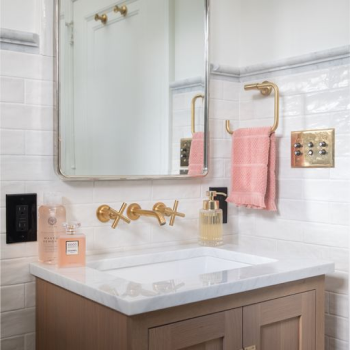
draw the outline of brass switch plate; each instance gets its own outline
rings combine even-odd
[[[326,129],[322,130],[312,130],[296,131],[291,133],[291,166],[294,168],[323,168],[334,167],[334,153],[335,129]]]
[[[184,138],[180,140],[180,167],[188,167],[189,165],[189,157],[192,139],[190,138]]]

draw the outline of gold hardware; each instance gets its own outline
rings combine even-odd
[[[151,210],[142,210],[140,205],[136,203],[131,203],[127,209],[127,215],[129,219],[134,221],[139,219],[142,216],[152,217],[156,217],[160,225],[162,226],[166,224],[166,221],[163,214],[157,211]]]
[[[185,217],[185,214],[181,213],[177,211],[178,207],[179,201],[175,200],[174,205],[172,210],[170,207],[166,207],[166,206],[164,203],[160,202],[156,203],[153,207],[153,210],[162,214],[166,216],[170,216],[171,217],[169,225],[171,226],[175,225],[174,224],[176,216],[181,217]]]
[[[271,129],[272,132],[275,132],[277,130],[279,123],[279,89],[277,85],[273,83],[268,81],[264,81],[263,83],[248,84],[244,86],[244,89],[247,90],[258,89],[262,95],[267,96],[271,94],[273,88],[274,92],[274,123]],[[226,129],[228,133],[232,135],[234,133],[233,132],[230,128],[230,121],[226,119]]]
[[[227,197],[227,194],[222,192],[212,191],[207,191],[206,194],[207,197],[209,197],[209,199],[203,201],[203,209],[206,210],[215,210],[219,209],[219,201],[215,199],[217,195],[221,195]]]
[[[127,205],[126,203],[123,203],[119,211],[117,211],[107,205],[102,205],[97,209],[96,214],[97,218],[102,222],[108,222],[109,220],[113,220],[112,228],[115,229],[119,223],[120,219],[124,221],[129,224],[130,220],[126,217],[123,214],[124,210],[126,209]]]
[[[127,15],[128,9],[126,5],[124,5],[120,7],[116,5],[113,10],[116,13],[120,12],[121,14],[121,15],[125,16]]]
[[[106,24],[108,20],[108,16],[105,14],[101,14],[103,15],[96,14],[95,17],[95,21],[99,21],[99,20],[104,24]]]
[[[195,110],[196,102],[198,98],[202,98],[204,101],[205,96],[202,94],[198,94],[194,96],[191,103],[191,128],[192,136],[195,132],[195,114],[196,114]]]
[[[191,146],[192,138],[184,138],[180,139],[180,167],[188,167],[189,165],[189,158]]]
[[[334,167],[335,165],[334,161],[335,145],[335,129],[326,129],[322,130],[308,130],[292,132],[291,135],[291,166],[294,168],[317,168]]]

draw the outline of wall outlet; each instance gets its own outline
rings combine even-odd
[[[6,243],[8,244],[25,242],[36,241],[37,239],[37,194],[13,194],[11,195],[6,195]]]

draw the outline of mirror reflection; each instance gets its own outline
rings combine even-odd
[[[58,56],[59,78],[59,171],[67,177],[127,178],[175,176],[203,176],[206,172],[206,148],[205,135],[207,119],[207,89],[206,0],[130,0],[122,2],[107,0],[61,0],[59,12],[59,48]]]

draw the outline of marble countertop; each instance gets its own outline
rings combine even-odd
[[[35,276],[113,309],[129,316],[219,297],[326,274],[334,272],[334,263],[312,259],[308,260],[298,257],[280,257],[267,254],[261,255],[242,253],[237,246],[228,245],[218,248],[202,248],[195,245],[188,246],[166,247],[140,251],[119,252],[87,257],[87,266],[80,268],[61,268],[37,262],[30,265],[30,272]]]

